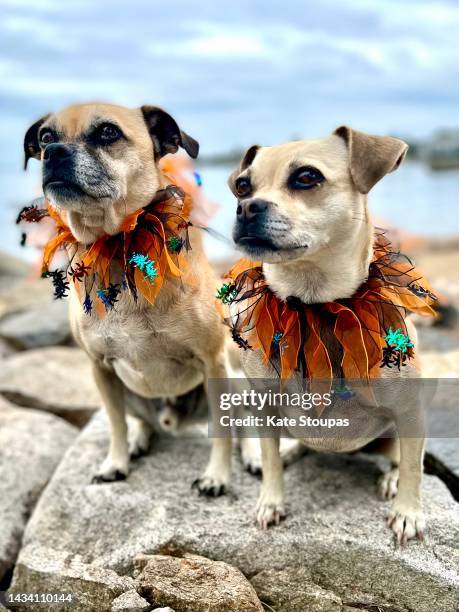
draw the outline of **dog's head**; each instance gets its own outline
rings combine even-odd
[[[367,220],[366,194],[384,175],[398,168],[408,148],[404,142],[395,138],[368,135],[343,126],[325,139],[300,141],[269,147],[252,146],[245,154],[238,169],[230,176],[229,185],[238,200],[237,218],[233,233],[234,241],[253,259],[260,259],[273,263],[312,257],[331,245],[356,235]]]
[[[70,216],[73,230],[77,233],[84,228],[95,228],[114,233],[125,216],[145,205],[152,199],[160,186],[159,159],[167,153],[175,153],[181,146],[192,157],[197,157],[199,147],[197,142],[180,129],[172,117],[160,108],[149,106],[132,109],[107,104],[92,103],[72,106],[61,111],[44,116],[29,128],[24,139],[25,167],[31,157],[42,161],[43,190],[46,197],[59,211]]]

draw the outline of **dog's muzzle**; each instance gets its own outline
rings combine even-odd
[[[75,171],[75,159],[76,151],[74,147],[67,144],[53,143],[46,146],[43,155],[43,189],[50,191],[55,194],[67,197],[78,196],[85,192],[77,183]]]
[[[266,232],[266,226],[267,216],[270,206],[268,201],[258,198],[250,198],[252,199],[241,200],[238,202],[236,223],[234,228],[233,235],[234,242],[241,247],[248,249],[267,249],[272,250],[276,248],[272,241]]]

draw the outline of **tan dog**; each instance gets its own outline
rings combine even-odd
[[[386,174],[398,168],[407,151],[407,145],[398,139],[367,135],[342,126],[328,137],[318,140],[292,142],[272,147],[251,147],[245,155],[238,170],[230,176],[230,186],[238,200],[237,219],[234,231],[234,240],[252,260],[262,260],[264,275],[272,291],[283,301],[292,295],[308,305],[349,298],[366,279],[373,251],[373,228],[367,211],[367,192]],[[424,526],[420,497],[424,440],[418,437],[404,437],[393,442],[387,453],[396,465],[381,481],[380,490],[384,498],[395,497],[389,521],[400,542],[416,536],[422,537]],[[282,467],[278,439],[261,438],[263,481],[257,517],[261,527],[278,522],[284,513],[284,501]],[[399,424],[401,405],[406,409],[409,399],[392,395],[390,387],[381,402],[387,410],[387,418],[350,438],[302,439],[304,445],[321,450],[339,452],[355,451],[380,435],[394,423]],[[264,366],[261,351],[241,351],[245,373],[250,378],[276,378],[278,373],[270,366]],[[404,376],[417,376],[412,367],[402,368]],[[415,331],[407,320],[411,339],[415,341]],[[394,376],[393,369],[382,376]],[[412,411],[417,412],[419,406],[412,406]]]
[[[136,302],[128,291],[122,292],[116,307],[103,318],[85,315],[76,292],[72,288],[70,315],[74,337],[92,360],[95,379],[110,419],[111,437],[109,453],[95,477],[96,482],[126,478],[130,456],[146,451],[154,421],[154,400],[186,393],[210,377],[224,379],[226,374],[225,332],[214,305],[216,281],[202,250],[199,230],[190,228],[191,251],[187,254],[188,264],[181,289],[177,284],[165,282],[153,306],[140,295]],[[149,204],[157,192],[168,184],[158,168],[158,161],[167,153],[175,153],[180,146],[195,158],[198,153],[198,143],[182,131],[172,117],[159,108],[146,106],[135,110],[97,103],[77,105],[43,117],[28,130],[24,142],[26,161],[31,157],[42,160],[44,194],[79,241],[78,250],[83,251],[102,234],[116,234],[126,216]],[[231,440],[215,439],[209,464],[203,477],[197,481],[199,491],[213,495],[222,493],[229,479]],[[126,412],[138,417],[130,449],[128,443]],[[193,283],[187,284],[189,275],[193,277]]]

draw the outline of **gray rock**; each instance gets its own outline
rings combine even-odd
[[[49,347],[18,353],[4,360],[0,372],[0,394],[13,402],[23,406],[49,411],[80,427],[87,422],[94,412],[101,404],[98,392],[94,383],[89,360],[82,350],[70,347]]]
[[[459,536],[458,507],[443,483],[431,475],[424,478],[424,503],[428,524],[426,543],[413,542],[403,549],[395,549],[391,533],[383,521],[389,505],[376,499],[375,484],[379,473],[376,464],[364,455],[342,456],[310,453],[286,469],[287,519],[278,527],[262,533],[252,521],[260,483],[244,471],[237,461],[230,494],[216,499],[199,498],[189,485],[203,470],[208,456],[207,440],[155,440],[151,454],[135,463],[127,481],[98,485],[90,484],[91,476],[105,455],[108,439],[106,420],[102,412],[91,421],[68,452],[42,496],[25,533],[13,586],[19,590],[27,584],[28,576],[45,567],[39,583],[43,591],[51,586],[57,590],[69,584],[60,567],[51,568],[48,560],[57,554],[121,575],[135,577],[134,558],[141,553],[183,556],[186,552],[229,563],[253,579],[262,572],[288,570],[286,592],[290,595],[300,588],[308,596],[318,592],[331,602],[334,595],[350,607],[378,606],[382,609],[451,612],[459,596],[457,540]],[[308,572],[307,587],[298,567]],[[260,594],[268,592],[260,583]]]
[[[427,441],[427,450],[436,458],[454,475],[457,480],[459,485],[459,438],[434,438]]]
[[[124,593],[118,597],[111,603],[111,612],[143,612],[151,610],[151,605],[143,598],[139,595],[135,589],[132,589]]]
[[[68,303],[64,300],[53,300],[48,303],[33,306],[21,312],[8,314],[0,320],[0,337],[17,350],[21,350],[65,344],[70,340],[71,336],[68,314]]]
[[[267,569],[252,577],[251,582],[257,592],[260,599],[263,603],[274,607],[277,612],[321,612],[341,612],[343,603],[340,597],[331,592],[324,589],[314,583],[312,572],[304,567],[289,567],[279,570]]]
[[[0,360],[4,360],[3,359],[12,355],[16,352],[11,346],[10,344],[0,338]]]
[[[12,567],[17,556],[26,522],[40,494],[56,467],[62,456],[75,437],[77,430],[67,423],[51,415],[15,407],[0,398],[0,573],[0,580]]]
[[[177,612],[263,612],[263,608],[254,589],[238,569],[226,563],[219,561],[213,561],[198,555],[185,554],[182,558],[165,555],[151,555],[144,562],[144,567],[137,581],[137,587],[140,593],[150,602],[159,605],[171,603]]]
[[[37,546],[21,553],[21,559],[16,565],[14,574],[15,579],[8,593],[13,594],[20,592],[34,593],[45,592],[71,594],[71,605],[68,601],[52,604],[52,610],[58,612],[71,609],[75,612],[87,612],[93,610],[99,612],[110,611],[112,602],[124,592],[132,590],[135,583],[130,577],[118,575],[115,571],[100,567],[95,563],[86,563],[78,556],[72,556],[65,552]],[[42,605],[34,604],[34,609],[50,611],[49,604]],[[16,608],[21,612],[29,612],[31,605]]]
[[[15,313],[40,304],[49,304],[52,294],[52,287],[50,286],[49,279],[40,279],[38,272],[30,270],[28,278],[25,279],[21,276],[0,276],[0,318],[11,313]]]
[[[31,266],[26,261],[18,258],[8,253],[2,252],[0,254],[0,279],[6,278],[10,278],[10,277],[19,279],[23,278],[31,272]]]

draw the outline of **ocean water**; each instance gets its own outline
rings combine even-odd
[[[369,209],[378,225],[390,228],[395,228],[426,236],[441,238],[459,237],[459,170],[439,172],[432,171],[426,165],[416,162],[406,162],[399,170],[385,177],[369,194]],[[0,170],[0,183],[2,187],[2,204],[0,208],[0,222],[1,234],[0,249],[24,258],[34,258],[35,252],[19,247],[19,234],[15,221],[18,211],[33,198],[40,194],[40,180],[38,164],[32,164],[30,169],[26,174],[8,164]],[[233,168],[220,166],[198,167],[207,197],[218,204],[218,208],[209,225],[230,241],[235,216],[236,202],[227,185],[227,179]],[[224,241],[205,236],[205,245],[210,258],[216,260],[232,256],[235,251]]]

